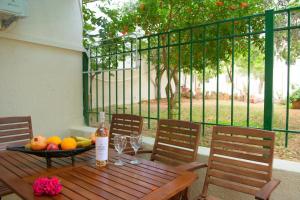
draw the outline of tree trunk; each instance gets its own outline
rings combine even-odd
[[[231,66],[229,67],[230,66],[226,66],[227,73],[230,80],[231,85],[233,83],[232,76],[232,70]]]

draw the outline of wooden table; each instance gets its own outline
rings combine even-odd
[[[135,200],[133,199],[154,200],[166,200],[188,187],[196,180],[197,176],[195,173],[182,171],[170,166],[145,160],[141,160],[142,163],[138,165],[133,165],[129,163],[134,157],[127,155],[123,155],[122,158],[126,165],[120,167],[113,164],[117,156],[114,150],[109,151],[110,162],[106,168],[95,168],[94,149],[76,157],[76,162],[75,166],[71,166],[71,158],[53,159],[52,168],[46,169],[45,159],[31,155],[15,152],[4,151],[0,153],[0,179],[22,198],[27,199],[74,199],[79,200],[88,199]],[[32,184],[35,178],[41,176],[56,176],[61,180],[63,187],[62,193],[54,197],[36,197],[33,195]]]

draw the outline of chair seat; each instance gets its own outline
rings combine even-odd
[[[5,186],[3,182],[0,182],[0,197],[6,195],[13,193],[6,185]]]

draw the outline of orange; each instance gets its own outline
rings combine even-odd
[[[60,145],[61,143],[62,142],[60,137],[58,136],[52,136],[47,139],[47,144],[54,143],[52,144]]]
[[[61,143],[61,146],[62,150],[71,150],[76,149],[77,144],[75,139],[73,138],[64,138]]]

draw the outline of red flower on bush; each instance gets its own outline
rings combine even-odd
[[[34,194],[37,196],[47,195],[52,196],[54,196],[60,193],[62,189],[62,186],[58,178],[56,177],[49,178],[45,177],[40,177],[35,180],[32,187],[33,187]]]

